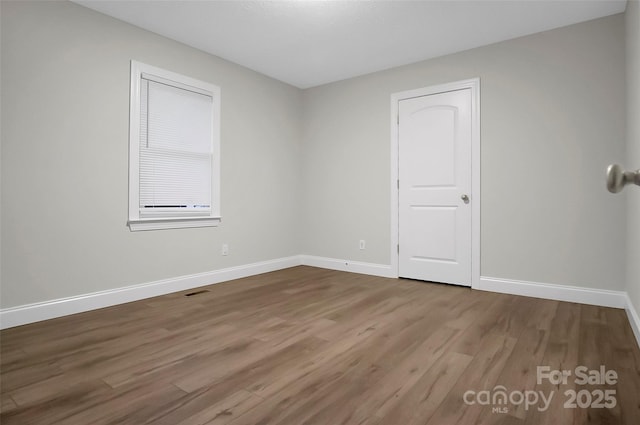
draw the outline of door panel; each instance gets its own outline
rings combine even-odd
[[[456,208],[452,207],[446,207],[412,206],[409,213],[409,227],[418,234],[426,235],[430,235],[430,239],[424,238],[409,238],[408,245],[408,252],[412,252],[412,259],[421,260],[456,261],[456,239],[449,236],[455,235],[456,229]],[[430,240],[438,240],[439,244],[430,243]]]
[[[412,187],[446,186],[455,186],[456,155],[455,150],[455,134],[451,131],[456,121],[456,109],[449,107],[436,106],[432,108],[426,108],[413,112],[405,130],[419,134],[419,137],[406,137],[407,149],[411,149],[411,154],[408,159],[408,178]]]
[[[461,196],[471,194],[471,88],[398,101],[399,103],[399,276],[409,278],[471,286],[471,203],[465,203]]]

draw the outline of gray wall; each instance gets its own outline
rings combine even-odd
[[[640,169],[640,3],[636,0],[627,3],[626,18],[627,80],[627,158],[622,163],[629,169]],[[636,310],[640,314],[640,187],[631,187],[625,189],[628,202],[627,219],[628,226],[627,241],[627,290]]]
[[[481,77],[481,114],[482,244],[481,273],[485,276],[617,290],[625,288],[624,265],[625,205],[612,201],[604,186],[603,174],[608,162],[625,154],[624,17],[616,15],[353,79],[305,90],[304,96],[303,154],[304,184],[304,254],[390,264],[390,95],[395,92],[474,77]],[[358,239],[367,239],[367,250],[358,251]]]
[[[2,233],[1,308],[104,290],[303,253],[383,264],[390,264],[390,108],[390,93],[473,77],[482,78],[482,275],[611,289],[624,289],[625,215],[637,216],[637,203],[614,202],[602,186],[605,165],[638,150],[637,138],[625,147],[624,60],[624,17],[614,16],[303,91],[183,45],[67,2],[1,2],[2,72],[2,132],[1,137]],[[222,225],[217,228],[132,232],[127,229],[128,93],[130,58],[215,83],[222,87]],[[638,302],[638,270],[629,265],[627,287]],[[230,243],[230,256],[220,256],[221,243]],[[367,250],[358,250],[358,239],[367,239]],[[630,230],[638,232],[637,224],[629,220]]]
[[[2,2],[2,308],[159,280],[299,254],[298,240],[299,168],[301,91],[249,70],[69,2]],[[222,159],[222,225],[217,228],[185,229],[131,233],[127,227],[129,64],[131,58],[216,84],[222,91],[221,143]],[[221,257],[222,242],[230,245],[230,256]]]

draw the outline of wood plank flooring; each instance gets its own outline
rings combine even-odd
[[[405,280],[389,279],[304,267],[294,268],[201,288],[207,291],[187,297],[188,291],[10,329],[0,332],[1,424],[62,424],[77,425],[126,424],[334,425],[553,424],[640,424],[640,353],[623,310],[475,291],[465,288]],[[595,370],[602,365],[618,374],[617,384],[576,385],[574,375],[564,384],[537,381],[537,366],[574,371],[580,364]],[[597,390],[615,390],[614,408],[565,408],[566,390],[583,391],[582,403]],[[493,398],[502,385],[506,394],[554,394],[546,411],[541,403],[526,407],[516,396],[505,404],[482,404],[481,391]]]

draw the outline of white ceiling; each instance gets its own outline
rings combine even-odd
[[[213,1],[73,0],[79,4],[226,59],[300,88],[306,88],[448,54],[521,36],[623,12],[626,6],[626,0],[509,0],[495,1],[483,0],[461,1],[443,0],[413,1]]]

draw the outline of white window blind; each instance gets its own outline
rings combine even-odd
[[[166,82],[153,81],[144,74],[141,79],[140,94],[139,198],[140,216],[155,216],[165,214],[173,215],[182,213],[190,215],[209,215],[212,209],[212,135],[213,97],[200,91],[190,90],[179,83],[174,86]]]

